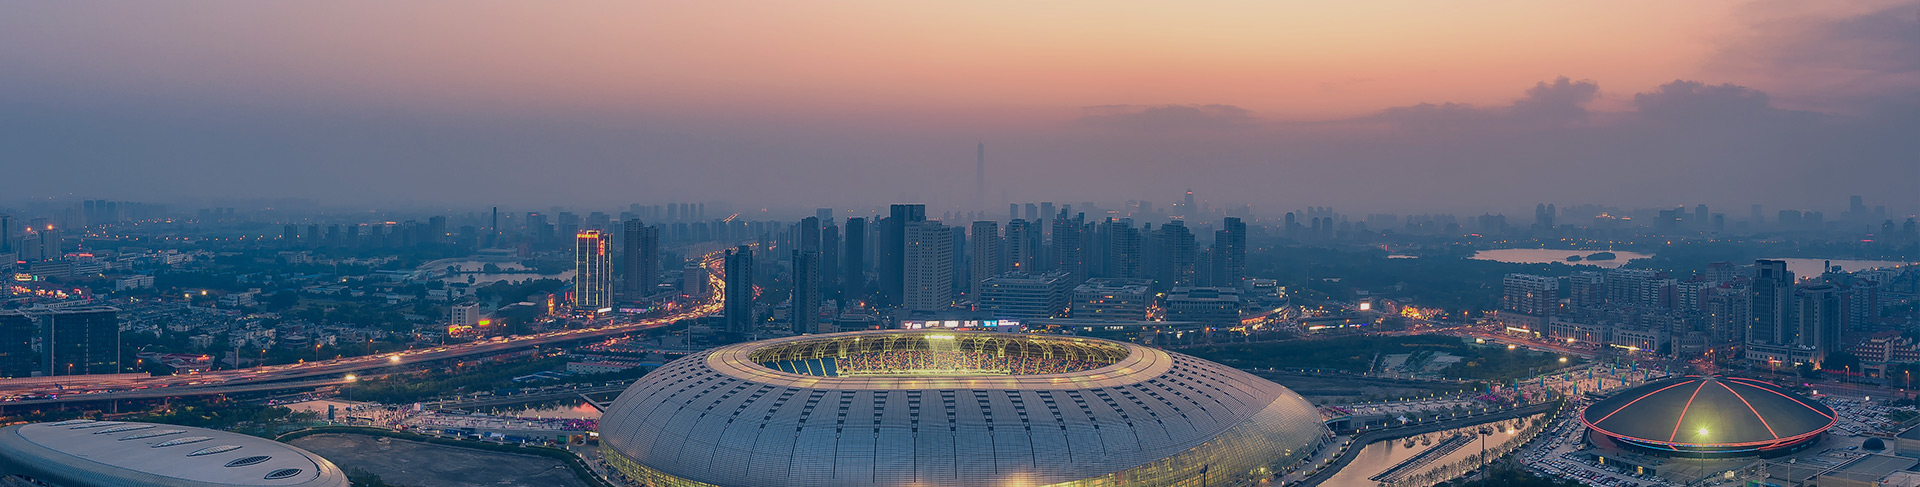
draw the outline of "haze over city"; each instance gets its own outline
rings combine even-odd
[[[621,205],[637,200],[730,200],[747,207],[871,206],[906,199],[959,210],[970,201],[974,143],[989,145],[989,201],[1161,199],[1191,188],[1211,202],[1276,209],[1316,204],[1370,211],[1522,212],[1535,201],[1651,206],[1700,203],[1814,208],[1860,193],[1912,214],[1920,113],[1912,2],[1477,2],[1472,4],[1257,2],[1196,6],[1162,2],[901,4],[889,2],[512,3],[348,1],[261,4],[183,3],[119,5],[83,2],[15,3],[0,24],[0,62],[9,67],[0,96],[0,153],[12,177],[35,181],[8,194],[11,201],[77,196],[202,203],[219,198],[295,197],[337,206]]]

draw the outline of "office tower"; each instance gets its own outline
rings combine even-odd
[[[1557,307],[1558,297],[1558,279],[1553,277],[1524,274],[1507,274],[1503,280],[1502,310],[1535,317],[1549,316]]]
[[[1163,225],[1155,232],[1159,256],[1155,259],[1158,267],[1155,271],[1158,289],[1165,289],[1194,285],[1197,260],[1197,246],[1194,236],[1185,225],[1183,221],[1175,220]]]
[[[13,220],[10,215],[0,214],[0,254],[12,254],[15,250],[15,230]]]
[[[1583,308],[1603,305],[1606,301],[1605,274],[1595,271],[1579,271],[1569,277],[1569,306],[1575,308]]]
[[[45,376],[120,373],[120,333],[116,308],[104,306],[90,306],[29,313],[39,321],[43,355],[41,371]]]
[[[977,303],[982,291],[982,283],[987,279],[999,274],[1002,268],[1001,257],[1003,252],[1002,242],[997,223],[993,221],[977,221],[972,224],[969,243],[971,274],[968,295]]]
[[[491,208],[491,217],[485,244],[487,248],[495,248],[498,243],[497,240],[500,234],[499,223],[499,210],[497,206]]]
[[[1045,273],[1011,272],[988,279],[983,284],[978,303],[978,309],[989,313],[993,318],[1022,320],[1050,318],[1065,315],[1073,287],[1066,272],[1056,272]]]
[[[923,311],[936,311],[948,308],[953,303],[953,232],[939,221],[916,221],[903,226],[903,292],[902,307],[908,310]]]
[[[1793,275],[1787,268],[1784,260],[1757,260],[1754,265],[1750,288],[1751,320],[1747,334],[1749,342],[1758,344],[1781,345],[1793,343],[1795,339],[1791,319]]]
[[[822,297],[820,252],[812,250],[793,250],[791,257],[792,274],[793,278],[791,302],[791,331],[796,334],[813,333],[816,329]]]
[[[891,305],[899,305],[904,303],[905,285],[904,281],[905,265],[906,228],[913,224],[926,220],[925,206],[918,204],[891,204],[889,216],[884,222],[884,241],[880,251],[880,278],[882,302]]]
[[[645,226],[640,219],[628,219],[623,224],[622,261],[623,281],[625,292],[630,300],[640,299],[653,294],[658,285],[657,278],[660,270],[659,243],[659,227]]]
[[[1024,204],[1025,212],[1025,219],[1031,222],[1036,222],[1040,220],[1040,215],[1038,205],[1031,203]]]
[[[0,379],[29,377],[33,372],[37,357],[32,348],[32,343],[35,332],[36,323],[32,317],[20,311],[0,310]]]
[[[834,210],[831,208],[817,208],[815,216],[822,225],[832,225],[835,220],[834,217]]]
[[[1239,287],[1245,275],[1246,239],[1246,227],[1240,219],[1235,217],[1225,217],[1222,229],[1216,230],[1213,251],[1211,281],[1214,286],[1227,287]]]
[[[986,199],[986,188],[984,143],[980,142],[977,146],[976,161],[976,185],[973,204],[973,209],[982,209],[986,208],[985,197]]]
[[[820,273],[822,297],[826,300],[835,300],[839,299],[841,277],[843,272],[840,257],[842,249],[841,236],[838,227],[831,224],[831,220],[827,220],[828,225],[822,228],[820,234],[821,242],[819,274]]]
[[[1005,266],[1008,272],[1033,272],[1037,258],[1035,244],[1037,240],[1033,227],[1026,219],[1015,219],[1010,221],[1007,227],[1005,237],[1006,259]]]
[[[725,253],[724,262],[724,273],[725,293],[723,306],[725,331],[740,334],[751,334],[755,329],[753,276],[754,272],[753,250],[750,246],[742,245]]]
[[[1797,299],[1792,313],[1797,331],[1796,345],[1813,350],[1813,361],[1822,363],[1828,354],[1844,351],[1846,347],[1841,325],[1846,311],[1842,305],[1841,294],[1836,286],[1829,284],[1818,284],[1803,288],[1794,294]]]
[[[1008,222],[1020,218],[1019,211],[1019,204],[1015,203],[1009,203],[1009,215]]]
[[[612,266],[610,234],[605,234],[597,230],[587,230],[576,233],[575,249],[576,255],[576,274],[574,278],[574,288],[573,305],[577,310],[592,311],[612,306],[611,281]]]
[[[867,244],[870,234],[867,223],[867,219],[859,217],[847,218],[843,252],[841,256],[842,292],[847,301],[864,301],[867,297],[867,263],[870,250]]]

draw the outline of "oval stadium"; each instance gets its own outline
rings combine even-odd
[[[718,347],[671,362],[632,385],[605,412],[599,429],[605,458],[628,477],[656,486],[1077,486],[1244,485],[1271,479],[1309,457],[1329,435],[1316,408],[1287,388],[1227,366],[1134,344],[1067,336],[993,332],[889,330],[799,336]]]
[[[0,429],[0,486],[111,487],[132,486],[181,487],[238,486],[295,487],[346,487],[350,484],[344,473],[330,462],[314,454],[286,444],[247,435],[200,428],[148,423],[78,420],[8,426]]]
[[[1721,457],[1725,456],[1766,455],[1789,452],[1812,445],[1836,422],[1835,412],[1821,403],[1759,380],[1721,376],[1688,376],[1649,383],[1618,393],[1587,407],[1580,417],[1592,432],[1627,448],[1673,455]]]

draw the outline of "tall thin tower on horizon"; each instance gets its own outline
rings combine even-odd
[[[985,203],[986,193],[984,151],[984,142],[979,142],[977,146],[976,161],[976,190],[973,205],[975,210],[983,210],[987,207]]]

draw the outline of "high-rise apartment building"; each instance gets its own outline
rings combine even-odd
[[[1155,231],[1156,244],[1159,254],[1155,261],[1158,267],[1154,272],[1157,289],[1163,290],[1175,287],[1189,287],[1195,284],[1196,265],[1198,257],[1196,239],[1182,221],[1174,220],[1163,225]]]
[[[968,297],[977,303],[985,280],[1004,272],[1001,257],[1003,255],[1002,240],[996,221],[977,221],[972,223],[969,235],[969,263],[971,272],[970,281],[971,285],[968,290]]]
[[[575,243],[576,273],[574,277],[574,292],[572,305],[577,309],[590,311],[606,308],[612,305],[611,282],[612,264],[610,235],[596,230],[577,231]]]
[[[918,221],[903,226],[903,294],[902,307],[909,310],[924,311],[942,310],[948,308],[954,300],[953,285],[953,232],[939,221]]]
[[[823,296],[821,288],[821,271],[820,252],[811,250],[793,250],[791,257],[792,274],[791,319],[791,330],[796,334],[815,333],[819,320],[819,311]]]
[[[841,271],[842,295],[847,297],[848,302],[865,300],[867,296],[867,264],[871,250],[868,245],[870,233],[866,218],[852,217],[846,220],[844,250],[841,255]]]
[[[907,244],[906,228],[912,225],[926,220],[925,205],[917,204],[891,204],[889,216],[884,220],[884,241],[879,253],[880,257],[880,293],[883,303],[899,305],[904,303],[905,289],[905,248]]]
[[[1558,298],[1558,279],[1553,277],[1524,274],[1507,274],[1503,280],[1502,310],[1537,317],[1552,315],[1557,308]]]
[[[740,334],[750,334],[754,332],[756,320],[754,314],[754,277],[753,248],[743,245],[725,252],[724,263],[724,300],[723,307],[725,331]]]
[[[1037,251],[1038,236],[1036,230],[1027,219],[1013,219],[1008,224],[1005,235],[1006,261],[1005,266],[1009,272],[1034,272],[1038,258]]]
[[[1066,272],[1075,285],[1087,279],[1085,247],[1086,243],[1082,235],[1084,223],[1084,215],[1079,215],[1069,219],[1064,211],[1057,216],[1052,225],[1052,237],[1050,255],[1053,264],[1051,270]]]
[[[1222,228],[1216,231],[1213,246],[1211,281],[1214,286],[1227,287],[1239,287],[1245,276],[1246,242],[1246,226],[1238,217],[1225,217]]]
[[[1839,289],[1831,284],[1818,284],[1800,289],[1795,293],[1796,301],[1793,312],[1797,335],[1797,345],[1812,351],[1812,360],[1816,363],[1824,362],[1829,354],[1843,351],[1848,347],[1843,337],[1842,321],[1845,313]]]
[[[660,271],[659,242],[659,228],[645,225],[638,219],[628,219],[623,223],[622,264],[624,291],[630,300],[639,299],[653,294],[658,286],[658,276]]]
[[[1753,344],[1782,345],[1796,343],[1795,331],[1792,325],[1792,291],[1794,276],[1787,268],[1785,260],[1757,260],[1754,265],[1752,277],[1749,284],[1751,296],[1749,302],[1751,307],[1750,320],[1747,333],[1748,341]]]

